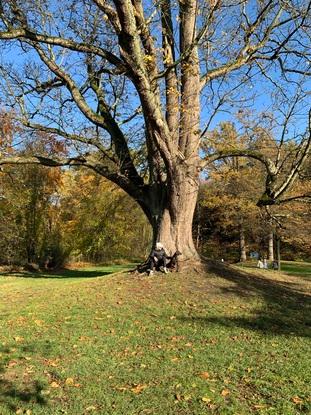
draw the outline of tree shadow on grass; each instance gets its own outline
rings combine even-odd
[[[17,272],[4,272],[0,273],[0,276],[11,276],[27,278],[54,279],[59,279],[82,278],[94,278],[108,275],[116,271],[85,270],[79,270],[63,269],[58,271],[40,272],[29,272],[25,271]]]
[[[22,362],[22,358],[17,356],[22,356],[24,352],[34,351],[34,347],[31,345],[23,345],[18,348],[16,344],[9,346],[0,346],[1,359],[0,368],[0,404],[6,407],[14,413],[22,406],[34,404],[38,404],[44,406],[48,404],[46,397],[41,393],[45,388],[44,384],[40,381],[25,375],[19,366]]]
[[[202,316],[185,318],[187,320],[191,319],[206,324],[215,324],[233,328],[238,327],[261,332],[267,335],[273,335],[277,334],[304,337],[311,337],[311,296],[302,290],[298,283],[281,281],[272,278],[273,276],[265,276],[255,275],[224,265],[214,262],[210,262],[206,264],[206,270],[208,274],[208,278],[220,277],[232,284],[219,287],[221,294],[229,295],[228,300],[228,305],[230,301],[230,295],[241,297],[245,300],[254,301],[259,297],[259,304],[254,306],[253,315],[246,315],[241,308],[241,316],[225,316],[221,315],[217,317]]]

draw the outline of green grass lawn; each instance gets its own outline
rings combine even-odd
[[[283,261],[282,262],[282,271],[288,274],[293,275],[297,275],[299,276],[311,278],[311,263],[303,262]]]
[[[302,277],[311,278],[311,264],[310,262],[288,261],[281,261],[281,271],[289,275]],[[257,261],[252,260],[254,261],[249,261],[244,263],[240,263],[239,266],[243,268],[256,268]]]
[[[157,275],[151,278],[130,274],[105,275],[117,269],[97,268],[82,270],[69,270],[62,274],[7,276],[0,276],[0,414],[95,414],[110,415],[152,414],[156,415],[247,414],[266,414],[283,415],[311,413],[310,322],[310,282],[304,277],[232,267],[209,265],[203,273]]]

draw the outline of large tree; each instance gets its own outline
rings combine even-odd
[[[269,84],[267,93],[276,88],[273,100],[279,97],[286,101],[298,85],[299,97],[305,98],[303,82],[310,73],[310,1],[302,0],[287,1],[265,0],[182,0],[178,1],[160,0],[155,2],[138,0],[0,0],[0,38],[3,47],[1,70],[5,93],[4,104],[14,107],[16,115],[25,126],[56,135],[67,142],[70,158],[46,157],[36,154],[31,157],[2,157],[0,163],[38,163],[51,166],[78,165],[87,166],[117,184],[137,201],[147,216],[154,230],[154,241],[161,240],[170,252],[180,249],[185,259],[198,257],[192,238],[191,226],[198,192],[200,173],[206,164],[227,156],[250,156],[262,162],[267,171],[266,188],[260,204],[273,204],[284,195],[285,190],[291,186],[311,147],[309,133],[286,128],[279,140],[280,147],[289,133],[295,136],[291,168],[283,175],[281,150],[273,160],[255,149],[226,148],[220,152],[207,153],[201,158],[200,143],[220,110],[228,111],[236,102],[249,104]],[[287,123],[293,114],[287,111],[284,118]],[[11,57],[13,53],[16,57],[14,66]],[[266,101],[272,104],[272,94]]]

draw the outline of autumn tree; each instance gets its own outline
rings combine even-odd
[[[259,230],[257,225],[261,210],[255,205],[263,191],[263,184],[264,170],[260,162],[243,157],[232,156],[220,160],[209,167],[206,179],[202,182],[197,210],[201,210],[201,216],[205,216],[205,220],[209,221],[209,225],[202,223],[202,229],[206,228],[209,234],[202,238],[203,250],[205,254],[233,259],[233,251],[239,252],[239,259],[236,253],[234,260],[245,261],[247,243],[254,230]],[[214,152],[229,149],[244,148],[246,151],[255,147],[263,151],[258,142],[262,134],[253,130],[251,135],[238,133],[236,126],[232,122],[221,123],[218,128],[210,132],[202,144],[202,151],[206,145]]]
[[[309,244],[307,234],[309,215],[311,189],[307,163],[300,173],[294,187],[287,192],[286,200],[271,206],[257,206],[258,199],[263,192],[264,180],[264,169],[260,162],[247,158],[233,156],[225,158],[210,166],[205,179],[201,185],[195,222],[200,231],[201,250],[203,254],[237,260],[239,250],[241,262],[246,259],[246,246],[267,256],[268,260],[273,262],[275,255],[275,234],[282,238],[283,246],[285,242],[298,257],[308,251]],[[252,123],[249,118],[241,119],[241,113],[235,123],[221,123],[218,128],[210,132],[205,142],[202,143],[202,150],[206,150],[204,145],[213,146],[213,151],[229,148],[236,148],[255,149],[268,156],[276,158],[279,150],[278,142],[274,139],[271,128],[263,128],[263,123],[259,126]],[[292,162],[292,145],[289,141],[282,149],[282,158],[284,162],[283,170],[287,170]],[[248,131],[242,127],[240,121],[248,127]],[[236,128],[240,124],[241,134]]]
[[[311,205],[310,201],[311,187],[310,162],[300,172],[299,179],[296,181],[295,188],[288,192],[288,202],[284,204],[272,206],[267,208],[267,214],[275,232],[276,238],[281,239],[281,253],[283,259],[294,260],[310,260],[311,245],[310,240],[310,234],[309,230],[311,225]],[[301,196],[299,199],[295,197],[298,191]]]
[[[310,74],[309,23],[310,1],[302,0],[291,1],[253,0],[246,1],[226,0],[201,1],[196,0],[145,2],[141,0],[66,0],[49,2],[42,0],[0,0],[2,56],[3,105],[13,107],[21,123],[31,130],[37,130],[56,135],[70,146],[70,157],[61,157],[55,153],[49,157],[36,153],[31,157],[1,158],[0,163],[37,163],[49,166],[85,166],[114,182],[139,203],[153,228],[153,242],[160,239],[171,253],[177,249],[181,251],[184,259],[198,258],[191,231],[199,184],[199,175],[206,165],[228,156],[247,156],[261,161],[266,171],[265,189],[259,203],[268,205],[280,200],[297,177],[300,167],[308,156],[310,145],[306,110],[300,131],[287,128],[279,138],[280,148],[289,134],[296,144],[291,166],[284,174],[279,175],[283,162],[281,150],[275,160],[256,150],[227,149],[201,157],[200,144],[218,111],[229,111],[236,102],[250,104],[250,100],[257,99],[253,87],[262,92],[268,83],[267,101],[280,97],[289,104],[297,86],[303,92],[305,79]],[[11,58],[12,54],[18,57],[15,66]],[[275,95],[270,94],[273,88],[277,91]],[[302,101],[307,97],[302,93]]]
[[[98,175],[88,169],[71,169],[63,172],[62,179],[62,185],[58,192],[62,241],[65,250],[70,253],[70,259],[101,263],[119,260],[143,260],[150,248],[151,229],[149,224],[136,202],[117,186]]]
[[[51,169],[38,165],[13,166],[5,166],[0,174],[0,179],[2,191],[2,198],[0,202],[0,211],[2,222],[0,229],[2,252],[0,259],[1,263],[10,263],[21,264],[30,263],[43,264],[48,256],[53,256],[55,260],[62,261],[58,224],[56,219],[58,215],[55,197],[61,178],[61,168]],[[37,132],[24,146],[19,146],[18,152],[13,148],[9,149],[11,156],[18,154],[26,157],[36,151],[47,156],[55,152],[62,154],[66,153],[52,136]],[[19,136],[23,135],[23,131],[19,130]]]

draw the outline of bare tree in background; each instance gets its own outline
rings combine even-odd
[[[2,156],[0,163],[38,163],[49,166],[84,165],[117,184],[139,203],[153,227],[154,242],[160,240],[171,253],[180,249],[184,259],[199,259],[193,242],[191,225],[197,198],[200,172],[210,163],[228,156],[247,156],[261,161],[267,170],[266,189],[258,204],[266,205],[278,203],[293,184],[309,153],[310,145],[310,130],[307,126],[305,83],[310,73],[310,1],[238,0],[183,1],[101,0],[1,0],[0,5],[2,58],[1,69],[3,92],[2,105],[14,108],[15,115],[30,130],[40,130],[58,137],[66,142],[71,157],[44,157],[36,153],[32,157]],[[283,97],[285,122],[279,138],[279,150],[274,158],[255,149],[225,148],[217,152],[208,152],[201,158],[200,144],[220,111],[232,111],[233,106],[249,105],[266,87],[269,98]],[[298,132],[289,126],[298,104],[300,121],[303,126]],[[290,158],[281,148],[292,134],[292,149]],[[289,96],[299,96],[294,106]]]

